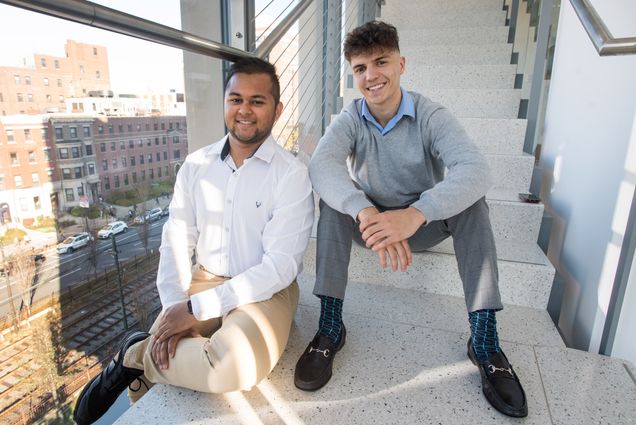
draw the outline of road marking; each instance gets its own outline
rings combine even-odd
[[[83,270],[81,269],[83,268],[79,267],[73,270],[72,271],[60,276],[60,278],[62,278],[66,276],[77,272],[78,271]]]

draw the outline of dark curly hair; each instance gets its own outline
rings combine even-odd
[[[225,87],[224,91],[226,91],[230,80],[236,74],[242,73],[245,74],[265,74],[269,76],[272,82],[272,88],[271,93],[274,99],[276,105],[278,105],[280,98],[280,85],[275,66],[267,61],[257,58],[243,58],[233,63],[230,68],[226,78]]]
[[[386,50],[399,52],[399,37],[396,29],[393,25],[380,21],[374,20],[356,28],[346,35],[344,46],[344,56],[349,63],[352,57],[362,54],[368,54]]]

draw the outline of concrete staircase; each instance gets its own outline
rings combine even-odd
[[[546,309],[555,270],[536,244],[544,206],[519,202],[518,193],[528,191],[534,158],[521,153],[526,121],[517,119],[520,94],[512,88],[516,69],[510,63],[512,46],[506,43],[508,31],[501,0],[386,0],[381,18],[399,27],[402,53],[408,59],[402,86],[426,95],[450,108],[488,157],[497,183],[487,196],[499,254],[500,286],[505,308],[498,316],[499,330],[503,348],[524,383],[529,405],[529,416],[521,422],[535,424],[636,424],[636,387],[634,368],[628,362],[566,348]],[[334,376],[327,386],[312,394],[295,389],[292,376],[297,359],[316,331],[320,303],[311,294],[314,279],[315,239],[311,241],[305,259],[305,271],[300,275],[301,300],[286,352],[270,377],[249,392],[213,396],[159,384],[120,418],[118,424],[194,423],[209,424],[481,424],[520,422],[495,412],[481,394],[479,373],[467,358],[465,346],[469,333],[466,310],[450,240],[416,257],[413,266],[407,273],[382,272],[373,253],[354,245],[344,314],[348,332],[347,343],[334,361]],[[360,94],[353,88],[346,88],[344,105]]]

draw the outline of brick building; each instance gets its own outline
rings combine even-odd
[[[95,142],[97,167],[101,180],[101,192],[105,197],[115,191],[125,191],[141,184],[155,182],[173,177],[188,153],[186,121],[186,116],[153,116],[151,117],[107,117],[94,119],[93,128]]]
[[[29,114],[37,114],[49,112],[62,112],[66,110],[65,100],[69,98],[87,96],[90,91],[110,91],[110,81],[107,51],[105,47],[75,42],[69,39],[65,45],[66,57],[61,57],[38,54],[33,55],[34,62],[28,67],[0,67],[0,115]]]

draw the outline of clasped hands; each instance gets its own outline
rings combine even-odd
[[[169,365],[169,358],[173,358],[175,354],[178,342],[184,337],[191,337],[200,336],[195,327],[197,320],[188,310],[186,302],[182,302],[170,306],[164,309],[160,315],[159,324],[153,335],[154,336],[151,353],[154,363],[161,369],[168,369]]]
[[[360,211],[358,215],[360,232],[367,247],[377,253],[382,269],[387,267],[387,256],[391,263],[391,267],[394,272],[399,268],[404,272],[412,263],[412,253],[407,239],[413,235],[426,220],[425,216],[418,210],[412,207],[404,209],[380,212],[373,206]]]

